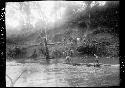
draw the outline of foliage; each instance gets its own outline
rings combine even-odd
[[[82,55],[86,54],[91,56],[95,54],[94,53],[98,52],[97,51],[97,48],[95,46],[91,46],[88,45],[84,46],[79,46],[77,49],[77,51],[80,53],[77,55]]]
[[[8,55],[6,56],[14,59],[21,58],[22,58],[26,56],[26,49],[24,48],[20,49],[22,48],[16,47],[14,48],[10,49],[12,48],[7,49],[6,54]]]
[[[44,55],[45,57],[47,53],[46,52],[46,48],[45,47],[41,47],[39,50],[39,53]]]
[[[38,53],[36,52],[36,48],[33,53],[30,57],[31,58],[37,58],[38,57]]]
[[[101,35],[100,33],[100,36],[94,35],[93,37],[92,35],[86,38],[87,39],[83,41],[82,39],[81,43],[82,41],[81,45],[77,48],[77,50],[81,56],[82,55],[84,54],[93,55],[95,53],[97,55],[102,57],[105,56],[118,56],[119,52],[119,47],[118,49],[119,42],[117,38],[113,36],[109,35],[111,36],[107,36],[103,34]]]
[[[56,58],[60,58],[64,55],[63,54],[59,49],[58,51],[57,49],[52,52],[52,57]]]

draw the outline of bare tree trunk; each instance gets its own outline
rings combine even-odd
[[[46,59],[49,64],[49,57],[50,59],[49,55],[49,51],[47,45],[47,41],[45,37],[44,41],[45,43],[46,55]]]

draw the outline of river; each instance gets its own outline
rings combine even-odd
[[[23,72],[23,73],[20,77],[15,83],[13,86],[18,87],[95,87],[112,86],[119,86],[120,84],[119,68],[119,64],[110,66],[103,66],[103,64],[100,68],[92,67],[88,67],[85,65],[75,66],[68,64],[61,63],[49,64],[43,64],[45,65],[38,63],[22,63],[10,62],[6,62],[6,74],[14,80],[15,79]],[[6,84],[7,88],[11,83],[7,76],[6,79]]]

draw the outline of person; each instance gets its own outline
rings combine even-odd
[[[70,56],[66,56],[66,63],[70,63],[71,65],[72,61],[72,60]]]
[[[85,63],[87,63],[87,55],[82,57],[81,56],[81,60]]]
[[[95,66],[99,66],[99,59],[98,58],[100,57],[95,54],[93,55],[96,57],[95,62],[96,60],[96,64],[93,65]]]

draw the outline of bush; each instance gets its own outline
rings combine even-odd
[[[31,54],[30,58],[34,58],[33,59],[38,57],[38,54],[35,48],[34,51],[32,55]]]
[[[97,48],[95,46],[91,46],[87,45],[88,46],[80,46],[77,48],[78,54],[79,55],[81,56],[82,55],[86,54],[92,56],[96,53],[97,53]]]
[[[7,49],[6,54],[8,55],[6,56],[14,59],[23,58],[26,56],[26,49],[24,48],[20,49],[22,48],[14,47],[16,48],[10,49],[11,48]]]
[[[47,55],[45,47],[41,47],[39,50],[39,53],[45,56]]]
[[[81,45],[77,48],[77,50],[79,54],[80,55],[85,54],[92,55],[94,53],[99,56],[102,57],[104,57],[107,56],[105,57],[110,56],[118,56],[119,52],[119,47],[118,49],[119,45],[119,41],[118,38],[109,34],[103,34],[105,33],[96,35],[89,36],[88,35],[86,39],[81,41]]]
[[[13,50],[9,48],[10,49],[6,49],[6,55],[7,59],[9,59],[12,58],[10,59],[14,58],[14,54]]]
[[[54,50],[52,53],[52,57],[56,58],[60,58],[63,57],[63,53],[59,50]]]

